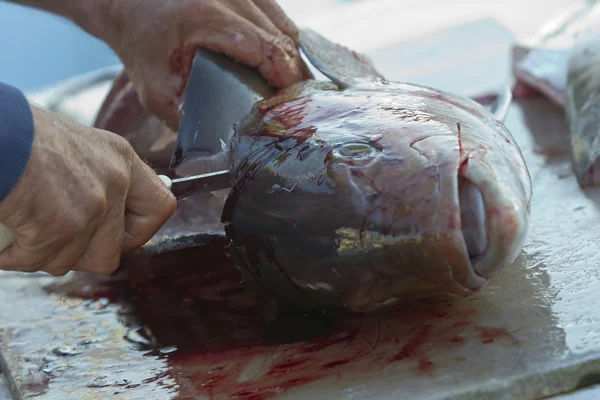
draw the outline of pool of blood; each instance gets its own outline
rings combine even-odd
[[[136,334],[126,336],[136,350],[167,359],[168,371],[141,383],[148,384],[155,380],[168,378],[177,383],[179,399],[208,398],[266,399],[320,380],[352,380],[399,365],[415,374],[429,376],[436,373],[436,352],[459,347],[469,340],[488,342],[513,337],[499,328],[475,326],[472,322],[476,311],[468,306],[469,302],[441,298],[398,305],[380,312],[362,315],[320,311],[307,312],[291,308],[274,297],[249,290],[242,285],[239,273],[226,257],[220,245],[182,250],[158,256],[125,256],[120,269],[110,282],[99,281],[92,292],[79,290],[78,282],[89,288],[89,279],[75,279],[64,285],[46,289],[73,297],[98,298],[103,297],[124,305],[123,324],[141,326]],[[128,388],[119,387],[121,394]]]

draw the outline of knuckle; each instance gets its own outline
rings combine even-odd
[[[130,176],[129,172],[123,169],[114,169],[110,174],[111,186],[115,188],[120,193],[126,193],[130,183]]]
[[[107,208],[107,200],[106,196],[99,193],[92,193],[86,201],[86,206],[88,211],[92,217],[96,217],[101,216],[106,214]],[[89,219],[84,216],[78,217],[77,228],[81,230],[77,232],[81,232],[86,229]]]
[[[133,148],[129,141],[122,136],[115,134],[111,134],[111,139],[113,147],[121,154],[125,155],[129,155],[133,154]]]

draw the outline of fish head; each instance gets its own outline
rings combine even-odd
[[[228,252],[250,279],[288,298],[318,305],[341,305],[353,311],[366,312],[394,302],[443,293],[466,295],[479,291],[500,269],[514,260],[520,252],[527,232],[531,191],[530,177],[520,151],[507,128],[482,106],[472,100],[419,86],[386,82],[361,84],[338,91],[325,83],[305,82],[259,104],[254,116],[233,144],[231,152],[235,187],[226,202],[223,219],[230,242]]]
[[[300,42],[305,55],[331,82],[305,81],[292,86],[259,103],[231,142],[230,155],[234,187],[226,201],[222,220],[229,240],[228,252],[247,280],[282,296],[297,305],[340,306],[363,313],[395,302],[443,293],[466,295],[479,291],[502,267],[512,262],[521,251],[528,227],[531,181],[522,154],[508,130],[493,114],[473,100],[425,87],[386,81],[365,56],[331,42],[311,30],[301,30]]]

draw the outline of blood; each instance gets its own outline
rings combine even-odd
[[[452,338],[451,337],[450,342],[454,343],[458,343],[461,344],[465,342],[465,338],[462,336],[456,336]]]
[[[428,326],[423,327],[421,331],[405,345],[402,349],[393,359],[395,361],[399,361],[411,356],[420,349],[421,346],[426,342],[429,337],[431,333],[431,325],[426,325]]]
[[[249,290],[240,283],[240,274],[224,254],[221,246],[205,246],[154,256],[124,255],[122,266],[110,283],[102,281],[95,285],[81,278],[74,279],[60,294],[81,293],[90,298],[95,289],[105,298],[110,287],[112,300],[124,305],[120,319],[129,325],[138,324],[147,328],[155,342],[145,347],[128,347],[130,352],[143,351],[149,356],[158,356],[166,361],[168,369],[155,373],[141,370],[135,373],[147,374],[143,380],[132,380],[129,384],[142,386],[134,389],[113,384],[119,390],[143,390],[143,386],[167,381],[180,388],[180,398],[227,398],[266,399],[318,380],[374,373],[388,369],[390,363],[411,362],[410,374],[427,375],[435,374],[436,364],[431,361],[431,355],[456,346],[451,339],[461,334],[468,325],[465,319],[473,313],[472,309],[455,306],[452,300],[426,301],[401,305],[379,313],[363,315],[301,311],[291,308],[268,294]],[[86,361],[75,355],[70,358],[74,369]],[[166,346],[176,346],[175,351],[162,354],[158,350]],[[77,285],[95,288],[82,292]]]
[[[423,358],[419,360],[419,364],[418,369],[421,373],[428,373],[432,372],[436,365],[427,358]]]
[[[549,158],[558,158],[563,157],[568,154],[568,150],[563,149],[541,148],[535,148],[534,151],[537,155],[538,154],[545,156]]]
[[[183,67],[182,60],[182,49],[178,48],[171,53],[171,54],[169,58],[169,62],[170,68],[172,73],[178,74],[181,73]]]
[[[476,329],[479,330],[482,343],[487,344],[493,343],[499,338],[505,338],[509,340],[515,344],[519,341],[510,333],[503,328],[484,326],[477,326]]]
[[[307,362],[308,360],[308,358],[303,358],[303,359],[286,363],[277,365],[274,369],[281,370],[286,370],[303,364]]]
[[[462,167],[464,162],[466,162],[466,160],[463,161],[463,149],[462,145],[461,128],[460,123],[457,122],[457,138],[459,146],[459,160],[461,160],[461,166],[459,167],[459,171]]]
[[[322,368],[323,369],[328,369],[337,367],[348,363],[352,361],[352,359],[343,359],[345,360],[340,360],[328,363],[323,365]]]
[[[539,91],[528,85],[523,82],[519,81],[515,85],[512,90],[513,96],[517,99],[526,99],[530,98],[539,97],[542,95]]]

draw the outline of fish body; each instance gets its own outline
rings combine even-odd
[[[481,289],[500,270],[519,255],[527,233],[532,183],[519,147],[499,118],[474,100],[421,86],[386,81],[365,56],[333,43],[311,30],[301,30],[300,45],[309,59],[330,81],[305,80],[258,101],[236,129],[226,148],[233,184],[223,204],[221,220],[227,242],[225,250],[248,284],[271,292],[299,307],[341,307],[354,312],[367,312],[395,302],[443,293],[468,295]],[[178,138],[179,144],[193,143],[185,138]],[[181,208],[173,218],[180,218]]]

